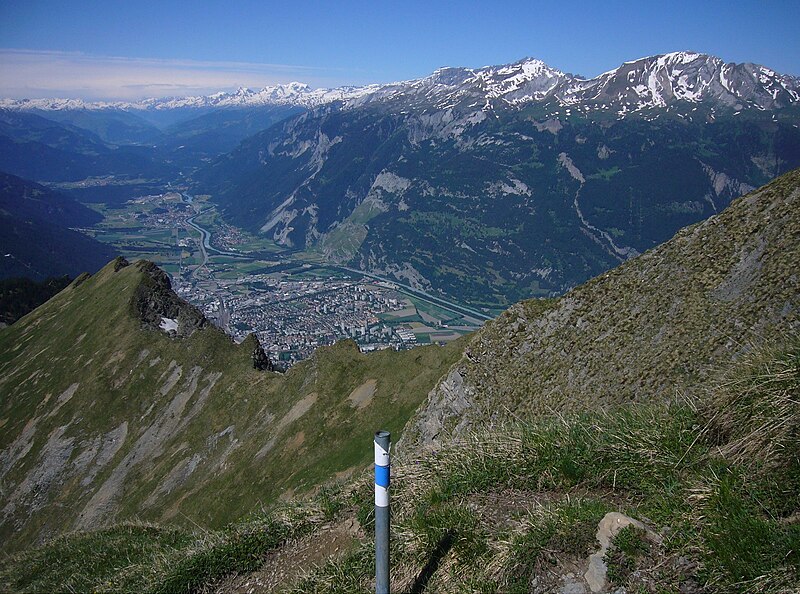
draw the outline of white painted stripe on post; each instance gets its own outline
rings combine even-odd
[[[389,453],[385,450],[377,443],[373,441],[374,445],[374,461],[377,466],[389,466]]]
[[[375,505],[378,507],[389,507],[389,496],[388,489],[379,485],[375,485]]]

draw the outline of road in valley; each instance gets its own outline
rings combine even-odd
[[[415,288],[401,282],[372,273],[346,267],[329,264],[321,264],[320,267],[342,272],[355,274],[396,286],[398,291],[459,315],[473,318],[479,321],[490,320],[494,317],[484,313]],[[247,254],[220,250],[210,245],[211,232],[204,228],[194,220],[211,209],[206,209],[187,219],[187,223],[201,234],[200,246],[204,261],[195,269],[194,274],[206,265],[211,256],[209,252],[229,257],[233,257],[243,260],[256,260],[253,256]],[[282,258],[279,252],[275,254],[283,262],[300,265],[309,263],[303,260]]]

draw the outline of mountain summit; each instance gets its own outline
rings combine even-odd
[[[629,107],[626,111],[636,111],[648,108],[667,107],[681,101],[689,103],[710,102],[720,107],[725,106],[738,111],[751,108],[763,110],[777,109],[795,104],[799,101],[800,80],[794,77],[779,74],[766,67],[750,63],[737,64],[724,62],[716,57],[690,52],[676,52],[632,61],[590,80],[569,85],[561,96],[564,103],[591,105],[610,104]]]
[[[487,100],[486,107],[509,105],[517,106],[552,99],[563,107],[581,105],[589,109],[611,109],[625,113],[652,107],[665,107],[676,101],[696,102],[709,101],[735,109],[774,109],[798,103],[800,79],[779,74],[766,67],[750,63],[727,63],[717,57],[686,51],[680,51],[633,60],[589,80],[562,72],[537,59],[527,58],[511,64],[478,68],[443,67],[427,77],[396,83],[316,89],[299,82],[269,86],[259,90],[241,88],[233,92],[221,92],[206,96],[155,98],[134,102],[85,102],[73,99],[1,100],[0,108],[50,110],[166,110],[180,108],[219,108],[288,105],[309,108],[340,101],[356,107],[366,101],[386,101],[408,94],[441,106],[447,100],[460,102],[468,98],[482,97]]]
[[[590,80],[566,74],[532,58],[504,66],[441,69],[422,79],[387,85],[357,97],[319,107],[283,121],[251,137],[195,175],[197,193],[210,193],[230,221],[288,247],[311,250],[330,260],[395,278],[422,289],[480,305],[500,307],[530,296],[554,296],[668,239],[680,228],[719,212],[734,198],[800,165],[799,81],[754,64],[728,64],[708,55],[680,52],[636,60]]]
[[[397,432],[458,354],[460,340],[446,347],[430,346],[402,352],[383,351],[364,356],[349,340],[320,350],[285,374],[271,372],[254,334],[238,344],[206,320],[201,313],[172,292],[167,274],[143,259],[131,264],[118,257],[93,276],[84,274],[49,301],[0,332],[0,510],[0,552],[5,553],[72,530],[91,529],[133,519],[197,523],[219,527],[285,492],[302,492],[341,473],[343,477],[367,463],[369,452],[353,443],[379,423]]]

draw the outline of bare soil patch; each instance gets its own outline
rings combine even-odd
[[[360,410],[367,407],[371,402],[376,391],[377,381],[374,379],[369,379],[351,393],[348,397],[352,407]]]
[[[262,594],[288,591],[302,576],[331,559],[342,556],[357,545],[361,531],[355,518],[348,518],[338,523],[323,525],[312,535],[290,542],[268,554],[260,570],[249,574],[239,575],[232,575],[202,590],[203,594]]]

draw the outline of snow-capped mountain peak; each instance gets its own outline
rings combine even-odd
[[[560,83],[567,78],[564,73],[549,66],[541,60],[531,58],[527,58],[512,64],[499,67],[489,67],[482,69],[490,81],[487,87],[487,97],[492,98],[502,98],[513,105],[543,98]]]
[[[657,109],[669,109],[674,105],[704,102],[737,110],[754,109],[764,110],[785,107],[800,101],[800,80],[752,63],[737,64],[724,62],[719,58],[690,51],[678,51],[629,61],[596,77],[588,79],[564,73],[535,58],[526,58],[510,64],[477,68],[447,67],[438,69],[426,77],[402,82],[330,89],[314,89],[305,83],[295,82],[270,86],[257,90],[241,87],[233,92],[220,92],[205,96],[148,99],[134,103],[118,102],[89,103],[74,99],[0,100],[0,108],[27,110],[68,110],[83,109],[164,110],[182,108],[222,108],[288,105],[311,108],[338,101],[345,107],[357,107],[366,103],[385,103],[390,106],[448,109],[459,105],[486,111],[505,106],[515,107],[545,100],[553,101],[565,108],[580,106],[582,111],[607,110],[621,115]]]
[[[779,75],[770,69],[750,63],[741,64],[725,63],[719,58],[693,52],[681,51],[630,61],[593,79],[574,85],[563,94],[565,103],[599,103],[612,104],[632,112],[655,108],[665,108],[678,102],[698,103],[706,102],[739,110],[750,108],[769,109],[784,107],[798,100],[798,80],[792,77]]]

